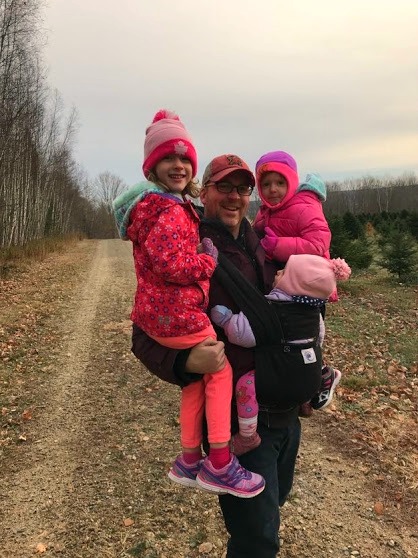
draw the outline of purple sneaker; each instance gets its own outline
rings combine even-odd
[[[330,404],[332,400],[335,389],[340,381],[342,376],[340,371],[328,366],[324,366],[322,369],[322,377],[320,389],[318,393],[311,399],[310,403],[314,410],[318,410],[326,408]]]
[[[194,487],[196,486],[196,478],[200,468],[203,460],[201,460],[194,464],[190,465],[186,463],[180,454],[175,460],[170,469],[168,476],[172,481],[183,486]]]
[[[203,460],[201,467],[196,477],[197,485],[204,490],[218,494],[230,494],[237,497],[244,498],[251,498],[256,496],[264,490],[265,486],[265,480],[261,475],[248,471],[240,465],[236,456],[232,455],[229,463],[221,469],[215,469],[212,465],[208,457]]]

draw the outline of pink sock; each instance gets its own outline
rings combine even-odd
[[[246,418],[238,417],[239,433],[244,437],[250,437],[254,435],[257,429],[258,421],[258,415],[250,418]]]
[[[201,459],[202,459],[202,455],[201,450],[195,450],[197,451],[189,452],[184,452],[183,450],[182,456],[185,463],[190,465],[194,464]]]
[[[231,458],[230,450],[229,445],[221,448],[210,448],[209,455],[209,459],[211,463],[215,469],[220,469],[226,466],[229,462]]]

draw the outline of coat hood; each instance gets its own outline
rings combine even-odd
[[[297,164],[293,157],[289,154],[283,151],[274,151],[265,154],[256,162],[256,182],[259,195],[263,205],[268,208],[278,208],[287,202],[296,192],[299,183],[299,179],[297,171]],[[288,186],[286,194],[279,204],[273,205],[266,200],[262,192],[261,183],[262,176],[269,172],[277,172],[285,177]]]
[[[315,193],[319,198],[323,202],[325,202],[327,198],[326,184],[322,179],[319,174],[311,173],[306,175],[305,181],[301,183],[297,189],[297,192],[304,191],[311,191]]]
[[[141,201],[148,193],[165,193],[165,190],[152,182],[144,181],[133,186],[118,196],[113,202],[113,209],[119,234],[123,240],[129,240],[127,233],[127,229],[129,222],[130,213],[138,201]]]

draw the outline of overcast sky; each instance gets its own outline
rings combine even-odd
[[[142,179],[143,145],[145,129],[158,109],[168,108],[178,113],[193,137],[199,158],[199,178],[211,157],[227,152],[240,154],[253,168],[261,153],[279,149],[290,152],[297,160],[301,176],[310,171],[318,172],[327,180],[370,174],[418,172],[418,4],[417,0],[247,0],[48,0],[44,23],[48,37],[45,56],[49,71],[48,84],[59,91],[67,108],[75,106],[80,117],[75,157],[91,178],[107,169],[132,184]]]

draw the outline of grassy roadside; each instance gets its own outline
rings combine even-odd
[[[334,305],[328,305],[326,322],[325,359],[343,371],[343,377],[335,402],[324,416],[325,424],[329,426],[330,438],[349,456],[358,458],[362,472],[370,475],[370,480],[377,483],[385,509],[389,510],[393,506],[404,509],[413,521],[418,520],[418,365],[417,360],[418,334],[417,330],[418,304],[418,285],[401,285],[381,270],[354,275],[340,290],[340,301]]]
[[[17,251],[2,260],[3,264],[7,261],[6,276],[0,277],[0,455],[11,452],[26,440],[25,430],[29,421],[35,418],[44,403],[37,398],[38,387],[48,383],[50,375],[54,373],[55,355],[59,352],[62,342],[59,333],[76,286],[88,267],[88,261],[94,252],[95,241],[80,242],[75,238],[57,239],[47,246]]]

